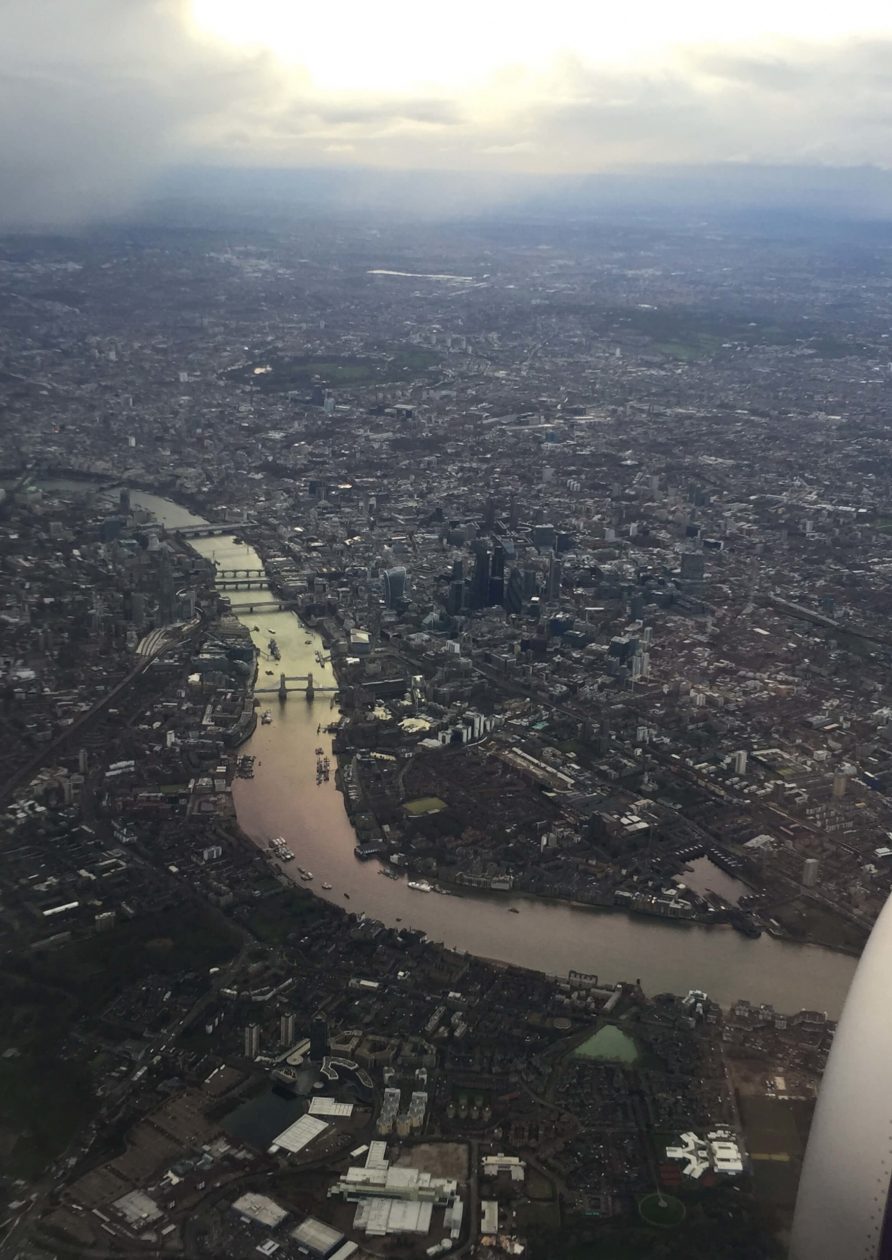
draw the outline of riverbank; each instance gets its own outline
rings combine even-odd
[[[597,910],[656,919],[666,924],[687,926],[698,925],[709,928],[727,926],[751,939],[760,936],[762,925],[730,905],[725,911],[693,908],[684,911],[668,912],[662,909],[655,898],[641,896],[625,905],[616,900],[606,901],[585,901],[563,896],[559,893],[540,893],[515,886],[505,889],[473,884],[460,876],[451,879],[438,872],[436,878],[439,884],[448,886],[451,895],[466,896],[469,891],[492,892],[497,896],[508,893],[545,904],[563,904],[578,909]],[[298,619],[320,637],[339,688],[344,691],[341,675],[342,663],[333,649],[337,639],[330,631],[328,618],[317,617],[310,621],[297,612]],[[344,806],[355,832],[357,812],[364,812],[351,799],[346,786],[349,757],[333,747],[335,766],[334,783],[344,800]],[[366,847],[370,861],[384,860],[387,852],[379,849],[376,842],[363,846],[357,838],[357,851]],[[410,863],[398,869],[404,874],[424,879],[430,872],[415,869]],[[252,548],[266,571],[268,559],[262,546],[254,544]]]
[[[766,933],[759,940],[684,922],[685,932],[669,931],[676,921],[617,913],[591,913],[593,907],[556,898],[463,890],[460,896],[425,895],[406,889],[406,881],[381,878],[377,862],[358,862],[352,853],[357,839],[334,783],[316,784],[315,747],[322,744],[331,752],[330,717],[320,714],[324,701],[293,697],[273,707],[272,724],[258,726],[241,751],[255,757],[256,776],[232,784],[239,827],[261,851],[271,836],[282,836],[301,866],[314,872],[313,895],[349,912],[362,913],[388,926],[414,929],[456,951],[547,974],[565,977],[570,970],[600,975],[606,984],[627,977],[640,978],[646,992],[686,992],[691,988],[703,989],[724,1007],[739,998],[772,1004],[778,1010],[819,1009],[837,1018],[855,966],[852,957],[833,951],[777,939]],[[261,629],[252,637],[261,651],[273,632],[282,652],[282,671],[297,676],[312,670],[319,680],[337,681],[330,663],[320,671],[314,661],[316,650],[332,646],[290,611],[259,613]],[[260,565],[255,549],[223,537],[192,540],[199,553],[225,566]],[[137,491],[131,495],[134,505],[152,511],[167,528],[204,523],[175,502]],[[297,869],[279,868],[279,876],[300,887]],[[250,631],[256,620],[246,612],[239,617]]]
[[[774,922],[762,917],[758,922],[759,927],[778,941],[823,947],[852,958],[859,956],[860,950],[843,924],[831,923],[825,915],[819,924],[810,917],[800,914],[795,922],[784,923],[785,909],[779,909]],[[579,899],[556,892],[551,894],[516,887],[512,890],[491,890],[496,901],[512,891],[515,896],[547,905],[563,905],[574,909],[606,911],[628,915],[651,917],[670,926],[699,924],[709,929],[722,924],[703,914],[667,914],[640,903],[633,907]],[[335,648],[338,641],[327,619],[318,617],[305,621],[296,613],[299,625],[319,638],[338,688],[344,691],[343,664]],[[163,522],[173,531],[183,523],[200,523],[203,518],[193,515],[196,508],[214,516],[214,505],[180,494],[181,503],[164,500],[174,508],[179,519]],[[345,774],[351,757],[332,747],[332,756],[335,763],[334,781],[341,792],[348,816],[356,811],[345,789]],[[103,491],[125,483],[93,474],[78,472],[74,474],[78,481],[96,484]],[[450,886],[455,895],[467,898],[470,890],[467,884],[437,874],[439,882]],[[252,553],[267,573],[269,557],[262,542],[245,548]],[[252,711],[250,726],[239,734],[238,746],[248,742],[256,730],[257,720],[256,711]],[[134,492],[156,496],[158,488],[130,483]],[[206,551],[193,539],[181,544],[201,557]],[[228,536],[223,535],[211,545],[225,545]],[[150,510],[157,510],[160,500],[144,505]],[[429,873],[410,868],[410,872],[423,876]],[[192,514],[192,522],[181,519],[185,515]],[[740,924],[737,929],[746,934],[745,925]],[[244,534],[244,527],[233,525],[233,530],[239,529]]]

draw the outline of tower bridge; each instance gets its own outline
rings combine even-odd
[[[317,692],[337,692],[340,687],[331,685],[315,686],[312,672],[302,675],[287,676],[283,671],[280,676],[279,687],[255,688],[255,695],[277,693],[281,702],[286,702],[289,695],[303,690],[307,700],[312,700]],[[288,687],[289,683],[304,684],[292,687]]]

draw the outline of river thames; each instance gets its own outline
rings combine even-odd
[[[240,751],[255,757],[255,778],[235,781],[234,796],[240,826],[263,849],[271,836],[283,836],[297,859],[281,870],[299,883],[298,865],[313,872],[312,891],[354,913],[364,913],[390,926],[413,927],[451,948],[563,976],[571,969],[597,974],[603,982],[639,979],[648,994],[702,989],[725,1007],[738,998],[773,1004],[781,1012],[818,1008],[837,1018],[857,963],[851,957],[818,947],[777,940],[766,934],[753,941],[726,926],[710,928],[499,894],[450,896],[409,890],[405,879],[385,878],[377,861],[359,862],[352,853],[356,838],[333,780],[317,785],[315,748],[320,745],[331,754],[331,738],[323,729],[340,715],[325,692],[309,703],[299,691],[283,703],[275,694],[258,697],[273,719],[258,729]],[[273,598],[267,591],[231,592],[234,609],[249,628],[260,653],[257,688],[277,684],[280,671],[295,676],[312,672],[317,685],[334,685],[330,665],[320,666],[317,654],[326,652],[321,637],[290,612],[239,612],[238,605]],[[227,536],[191,540],[194,547],[226,568],[261,565],[255,551]],[[167,499],[132,489],[131,502],[152,512],[167,526],[203,523],[202,519]],[[279,644],[281,663],[267,659],[266,651],[271,636]],[[43,483],[71,490],[76,482]]]

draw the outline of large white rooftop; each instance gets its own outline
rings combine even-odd
[[[148,1224],[159,1219],[162,1213],[156,1202],[148,1195],[140,1190],[132,1190],[113,1203],[114,1209],[127,1220],[130,1225],[138,1227]]]
[[[309,1115],[318,1116],[341,1117],[345,1118],[351,1116],[354,1108],[354,1104],[347,1102],[340,1102],[330,1097],[315,1097],[309,1102]]]
[[[327,1256],[344,1241],[344,1235],[339,1231],[313,1217],[307,1217],[301,1224],[291,1231],[291,1237],[301,1246],[306,1248],[314,1255],[322,1257]]]
[[[288,1212],[267,1196],[252,1192],[248,1192],[232,1203],[233,1210],[252,1221],[274,1229],[288,1216]]]
[[[704,1140],[691,1131],[681,1134],[679,1145],[668,1147],[666,1151],[667,1158],[684,1162],[683,1174],[697,1181],[710,1168],[727,1175],[735,1175],[741,1173],[744,1167],[741,1150],[732,1130],[720,1129],[709,1133]]]
[[[301,1150],[330,1126],[324,1121],[308,1114],[301,1117],[277,1136],[271,1146],[271,1150],[282,1149],[295,1153]]]
[[[390,1234],[407,1233],[425,1235],[429,1232],[433,1206],[431,1202],[396,1199],[364,1199],[359,1202],[354,1220],[354,1227],[365,1232],[369,1237],[383,1237]]]

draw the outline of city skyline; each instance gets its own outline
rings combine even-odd
[[[801,4],[592,6],[460,0],[438,12],[404,0],[313,6],[294,0],[8,0],[0,65],[0,505],[0,1255],[326,1260],[506,1259],[887,1260],[892,1253],[892,1123],[886,1095],[892,1024],[885,1001],[892,930],[892,17],[874,0],[818,11]]]

